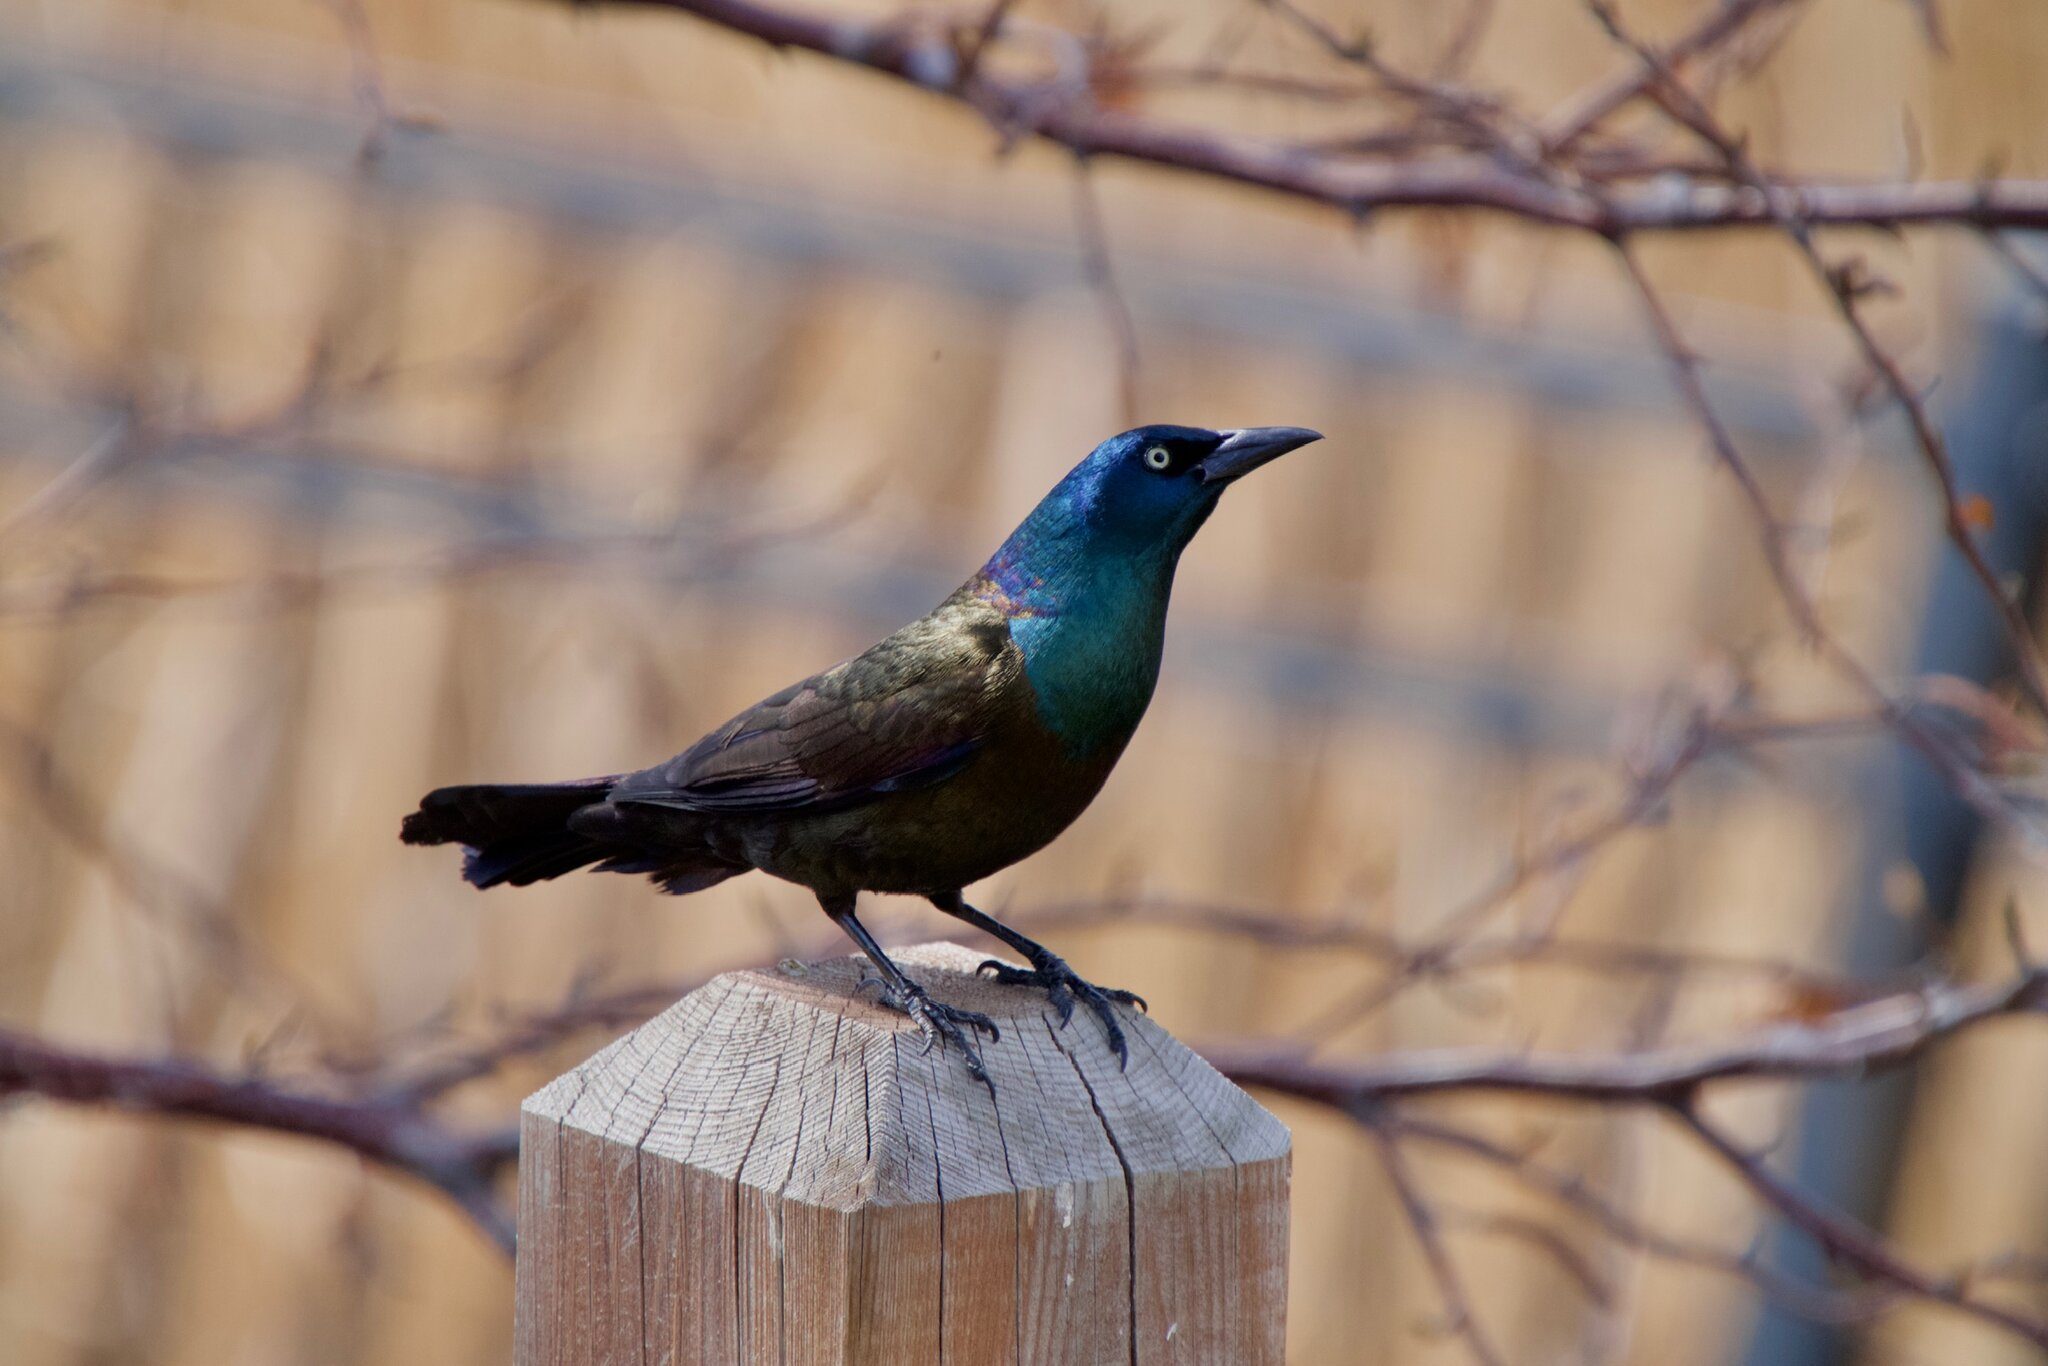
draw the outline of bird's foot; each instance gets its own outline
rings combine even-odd
[[[1004,985],[1042,986],[1062,1028],[1070,1021],[1077,1001],[1086,1004],[1102,1023],[1110,1048],[1123,1068],[1128,1062],[1127,1042],[1114,1006],[1123,1005],[1147,1009],[1145,1001],[1134,993],[1120,989],[1099,987],[1078,976],[1060,957],[1048,952],[1032,959],[1033,966],[1027,970],[993,959],[984,961],[978,969]]]
[[[879,1004],[908,1016],[921,1032],[927,1053],[934,1045],[944,1046],[950,1044],[961,1051],[971,1075],[993,1091],[994,1087],[971,1035],[976,1032],[986,1033],[992,1042],[1000,1039],[1000,1030],[994,1021],[985,1014],[950,1006],[935,1000],[921,986],[907,982],[901,989],[877,977],[865,977],[860,984],[861,989],[875,988]]]

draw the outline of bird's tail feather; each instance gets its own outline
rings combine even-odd
[[[670,895],[682,895],[702,890],[747,870],[746,864],[730,862],[698,844],[688,818],[666,810],[607,802],[582,808],[568,821],[573,831],[602,843],[609,853],[597,867],[598,871],[646,875]]]
[[[525,886],[596,864],[599,871],[646,874],[667,892],[678,895],[704,889],[746,870],[746,865],[731,863],[676,839],[675,819],[649,822],[646,813],[624,813],[604,800],[617,780],[616,776],[553,784],[453,786],[431,791],[401,825],[401,839],[415,845],[461,844],[466,848],[463,877],[479,889],[504,884]]]
[[[456,843],[465,846],[464,878],[481,889],[505,883],[520,886],[560,876],[617,852],[569,828],[569,817],[576,809],[603,800],[616,779],[610,777],[556,784],[448,786],[429,793],[401,825],[401,838],[407,843],[425,845]]]

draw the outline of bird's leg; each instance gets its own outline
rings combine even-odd
[[[971,1074],[993,1091],[993,1085],[968,1030],[986,1032],[993,1041],[1001,1037],[996,1023],[984,1014],[952,1007],[935,1000],[895,964],[854,914],[855,900],[851,895],[841,898],[819,898],[829,917],[857,943],[880,973],[879,979],[867,979],[862,985],[875,984],[880,1004],[905,1014],[918,1026],[928,1050],[934,1043],[951,1043],[961,1050]]]
[[[1032,964],[1028,971],[991,959],[980,965],[980,970],[1007,985],[1038,985],[1045,990],[1063,1028],[1069,1022],[1077,999],[1086,1004],[1102,1023],[1111,1048],[1122,1067],[1128,1064],[1127,1042],[1113,1005],[1120,1004],[1146,1008],[1142,998],[1126,990],[1099,987],[1078,976],[1059,955],[966,903],[958,891],[928,897],[933,905],[1013,947]]]

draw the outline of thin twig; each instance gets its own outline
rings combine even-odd
[[[1505,1360],[1473,1312],[1463,1279],[1438,1225],[1436,1215],[1423,1195],[1396,1137],[1380,1130],[1367,1130],[1374,1136],[1383,1166],[1405,1218],[1422,1251],[1445,1312],[1447,1331],[1460,1337],[1479,1366],[1505,1366]]]
[[[1845,1289],[1799,1281],[1758,1262],[1753,1255],[1680,1238],[1645,1225],[1579,1175],[1537,1161],[1530,1153],[1505,1146],[1485,1136],[1432,1119],[1389,1112],[1375,1116],[1368,1122],[1479,1162],[1574,1214],[1614,1243],[1648,1257],[1710,1271],[1748,1284],[1773,1303],[1809,1321],[1834,1324],[1865,1323],[1908,1298],[1899,1288]]]
[[[1088,164],[1077,161],[1073,183],[1075,221],[1088,283],[1098,299],[1117,349],[1120,409],[1127,424],[1137,422],[1140,361],[1138,331],[1132,311],[1117,279],[1100,202]]]
[[[1554,154],[1565,152],[1613,114],[1642,96],[1657,78],[1637,65],[1593,86],[1568,101],[1551,119],[1544,135],[1545,146]],[[1726,0],[1711,7],[1693,27],[1661,49],[1661,61],[1671,71],[1681,71],[1695,59],[1726,44],[1758,18],[1799,0]]]
[[[1832,1259],[1853,1267],[1860,1273],[1891,1284],[1921,1299],[1945,1304],[1962,1313],[2001,1328],[2040,1347],[2048,1349],[2048,1322],[1975,1297],[1964,1279],[1929,1272],[1902,1257],[1879,1234],[1845,1215],[1817,1204],[1698,1113],[1696,1106],[1676,1106],[1670,1111],[1681,1126],[1739,1176],[1743,1183],[1789,1224],[1815,1241]]]

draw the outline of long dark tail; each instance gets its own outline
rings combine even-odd
[[[610,777],[558,784],[452,786],[431,791],[401,825],[401,839],[420,846],[459,843],[467,848],[462,875],[472,884],[483,889],[503,883],[520,886],[561,876],[619,851],[569,829],[569,817],[580,808],[603,800],[616,779]]]
[[[747,864],[727,862],[700,845],[671,812],[622,809],[604,800],[618,781],[617,776],[554,784],[453,786],[431,791],[401,825],[401,839],[413,845],[462,844],[465,848],[464,879],[481,889],[503,884],[522,886],[556,877],[595,864],[602,871],[647,875],[667,892],[679,895],[701,890],[747,870]]]

